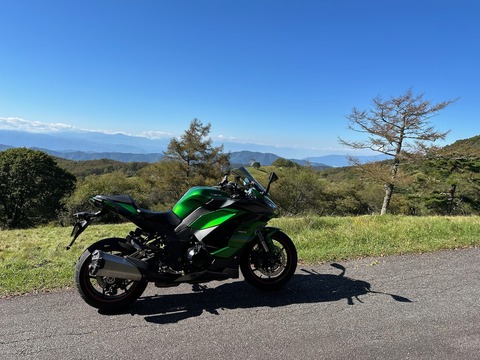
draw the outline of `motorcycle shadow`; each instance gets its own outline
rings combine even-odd
[[[341,274],[321,274],[313,270],[301,269],[283,289],[270,292],[263,292],[256,289],[244,281],[236,281],[225,283],[215,287],[203,284],[199,285],[192,285],[192,293],[171,294],[141,297],[130,310],[130,314],[145,316],[145,321],[161,324],[176,323],[188,318],[199,316],[204,312],[219,315],[218,310],[263,307],[280,307],[295,304],[329,302],[344,300],[350,305],[354,305],[354,300],[362,303],[360,296],[371,293],[391,296],[395,301],[404,302],[413,302],[407,298],[397,295],[372,290],[368,282],[354,279],[344,276],[345,268],[341,265],[333,263],[333,267],[341,270]]]

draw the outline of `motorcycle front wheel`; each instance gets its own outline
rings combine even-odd
[[[297,252],[294,243],[287,235],[279,230],[270,236],[275,250],[273,252],[266,252],[263,247],[258,241],[254,241],[246,246],[240,258],[240,269],[246,281],[250,284],[262,290],[275,290],[281,288],[291,279],[295,272],[297,264]]]
[[[100,276],[92,276],[89,272],[89,266],[91,262],[92,254],[96,249],[108,253],[119,256],[128,255],[132,252],[125,246],[121,246],[125,239],[113,238],[108,238],[100,241],[94,244],[84,251],[76,263],[74,275],[75,284],[78,291],[83,300],[88,304],[100,310],[107,311],[116,311],[128,308],[134,302],[141,296],[147,286],[147,282],[127,280]]]

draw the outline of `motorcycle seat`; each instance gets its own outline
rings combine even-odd
[[[170,229],[174,229],[178,225],[181,223],[181,219],[171,210],[168,211],[158,212],[140,208],[136,203],[133,198],[129,195],[118,195],[108,196],[102,195],[96,197],[100,198],[105,199],[112,202],[120,203],[129,205],[134,207],[139,215],[140,215],[145,219],[149,221],[161,224]]]
[[[139,208],[138,211],[144,218],[150,221],[163,224],[168,228],[173,230],[175,227],[181,223],[181,219],[172,211],[157,212]]]

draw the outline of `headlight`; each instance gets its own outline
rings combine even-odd
[[[277,210],[277,205],[267,196],[265,196],[264,199],[265,203],[273,210]]]

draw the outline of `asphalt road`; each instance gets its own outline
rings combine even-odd
[[[284,290],[266,294],[259,292],[240,279],[229,282],[213,282],[201,287],[182,285],[176,288],[157,289],[152,284],[127,314],[102,314],[85,304],[74,291],[14,297],[0,300],[0,359],[9,359],[267,359],[480,359],[480,248],[419,255],[376,258],[316,266],[299,265],[297,273]]]

